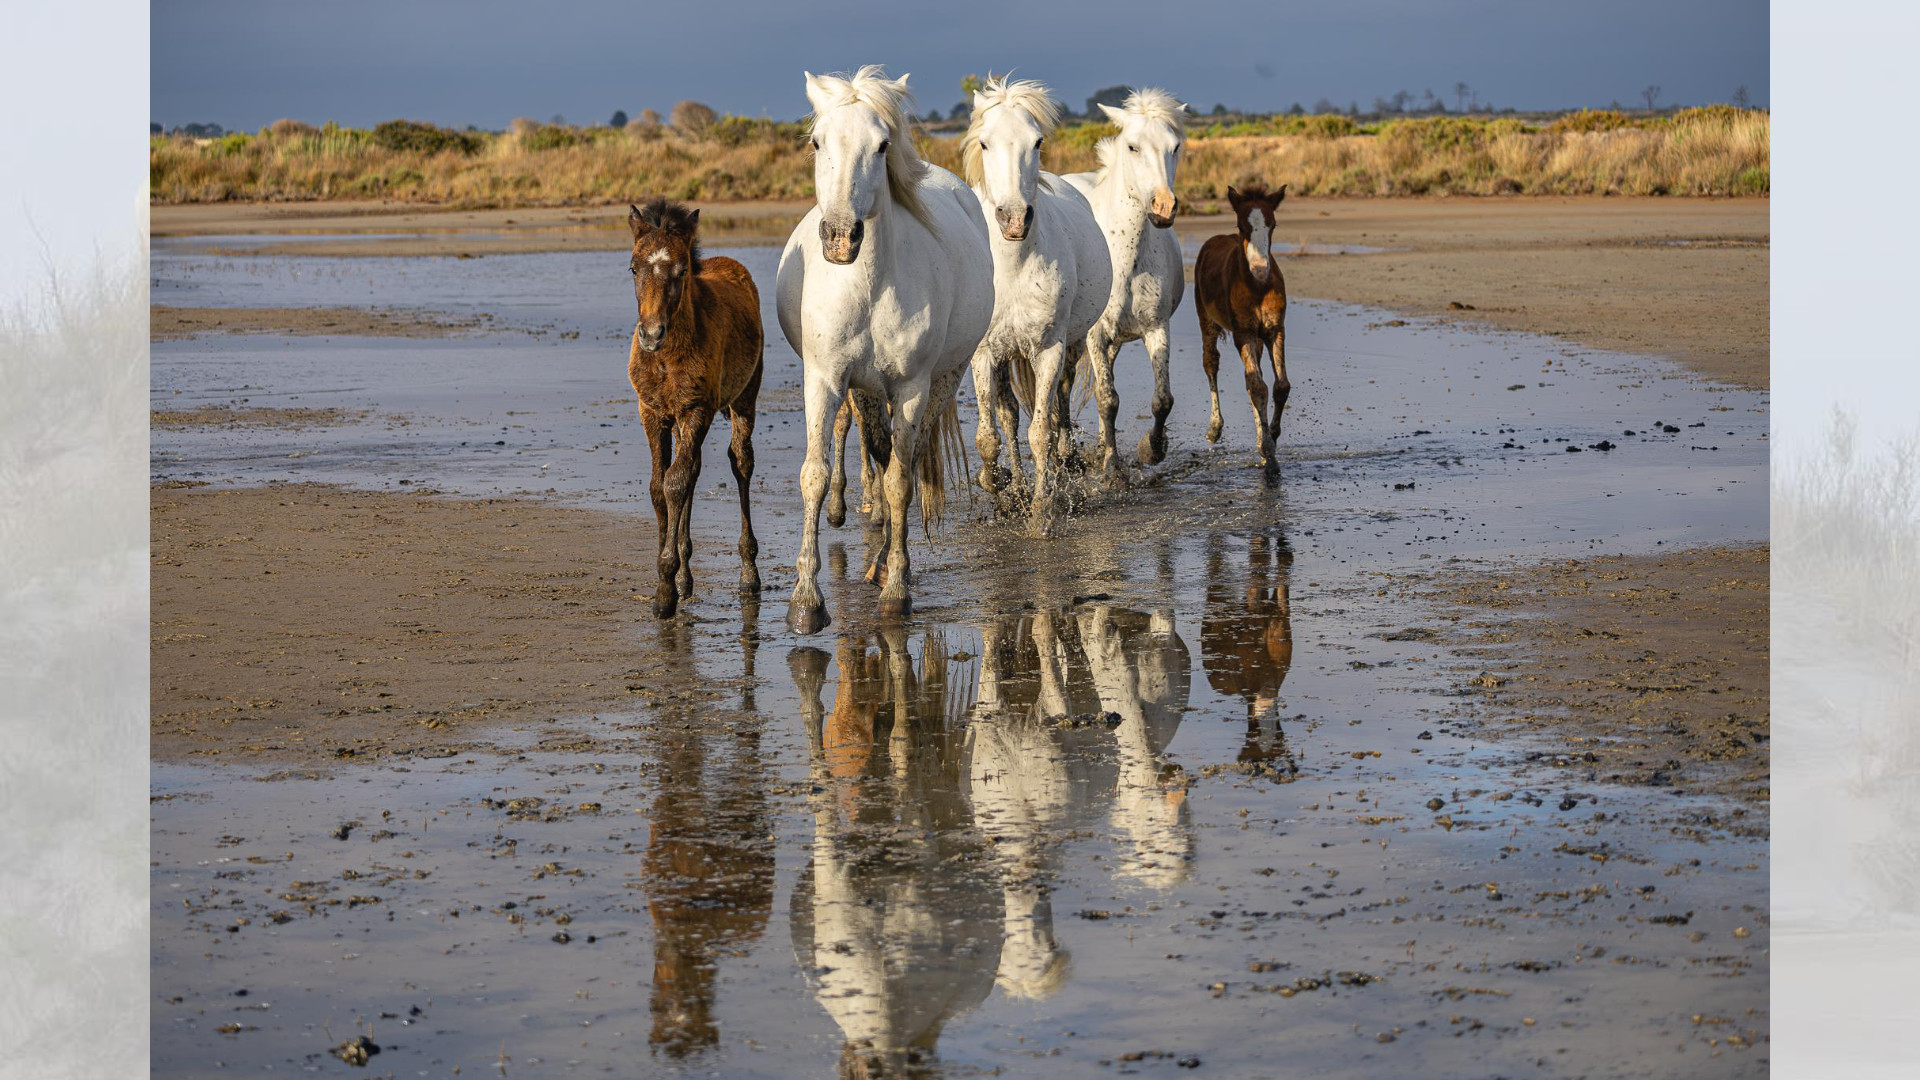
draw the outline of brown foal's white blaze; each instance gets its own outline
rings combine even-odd
[[[1247,214],[1247,231],[1243,238],[1243,246],[1250,270],[1255,280],[1263,283],[1267,280],[1271,255],[1271,223],[1264,208],[1254,207]]]

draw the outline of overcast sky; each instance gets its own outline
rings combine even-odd
[[[156,0],[152,9],[152,119],[169,126],[200,120],[251,131],[281,117],[362,125],[399,117],[499,129],[517,115],[601,123],[615,110],[667,109],[687,97],[742,115],[796,118],[806,111],[800,76],[876,62],[912,75],[922,110],[951,108],[963,74],[1011,68],[1047,82],[1075,109],[1097,88],[1120,83],[1162,85],[1204,111],[1215,103],[1270,112],[1325,97],[1338,104],[1430,89],[1453,104],[1453,84],[1464,80],[1495,106],[1546,108],[1635,103],[1643,86],[1658,84],[1665,102],[1718,103],[1745,84],[1756,104],[1769,104],[1768,8],[1764,0],[1611,0],[1605,3],[1544,3],[1533,0],[1356,0],[1347,3],[1130,0],[1053,4],[1021,0],[960,0],[939,4],[774,0],[655,4],[608,0],[539,4],[476,0],[336,0],[326,3],[263,3],[256,0]]]

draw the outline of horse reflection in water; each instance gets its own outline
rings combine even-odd
[[[968,695],[954,680],[942,634],[929,631],[917,672],[902,629],[883,630],[872,649],[862,636],[845,636],[839,645],[840,678],[833,710],[824,714],[820,695],[827,671],[828,655],[814,648],[795,649],[790,657],[812,750],[814,837],[811,861],[793,890],[792,933],[797,962],[808,972],[816,997],[845,1034],[839,1070],[844,1077],[916,1076],[934,1068],[937,1039],[948,1020],[977,1006],[992,990],[1001,937],[991,868],[983,840],[975,832],[962,786],[959,713]]]
[[[713,1015],[717,966],[723,958],[743,955],[762,933],[771,911],[775,884],[773,817],[768,795],[771,773],[760,747],[760,724],[751,718],[757,601],[748,601],[753,610],[742,636],[745,675],[740,704],[744,717],[733,727],[719,727],[705,712],[683,705],[663,712],[651,738],[661,784],[650,811],[651,828],[641,868],[654,932],[650,1046],[670,1056],[681,1059],[717,1044],[720,1034]],[[684,627],[662,623],[663,644],[670,663],[690,663]]]
[[[1293,661],[1293,636],[1290,609],[1290,575],[1293,557],[1284,539],[1262,531],[1250,537],[1246,570],[1231,568],[1220,536],[1210,540],[1207,556],[1206,610],[1201,629],[1202,658],[1210,686],[1217,694],[1242,697],[1246,705],[1247,735],[1238,760],[1267,766],[1268,775],[1290,777],[1298,772],[1297,762],[1288,747],[1281,726],[1279,694]]]
[[[914,1075],[935,1069],[938,1036],[949,1021],[981,1003],[996,985],[1013,998],[1046,998],[1066,982],[1070,953],[1057,941],[1049,898],[1055,851],[1065,829],[1110,816],[1121,838],[1123,873],[1159,887],[1185,880],[1192,847],[1183,773],[1162,763],[1189,695],[1189,654],[1166,617],[1088,605],[997,620],[985,629],[979,665],[952,662],[943,632],[926,632],[917,666],[902,628],[840,641],[840,677],[831,713],[820,702],[830,657],[807,647],[789,654],[813,751],[815,837],[811,861],[793,895],[793,935],[797,958],[846,1039],[841,1059],[842,1076]]]

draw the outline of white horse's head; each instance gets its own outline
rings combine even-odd
[[[907,118],[907,105],[911,100],[906,76],[889,81],[879,65],[867,65],[851,76],[805,74],[806,93],[813,110],[811,136],[823,255],[831,262],[848,265],[858,258],[865,232],[865,222],[877,216],[890,200],[925,222],[927,214],[918,196],[918,185],[928,169],[913,144]]]
[[[1117,175],[1128,195],[1148,208],[1151,223],[1164,229],[1172,224],[1175,205],[1173,190],[1179,158],[1184,142],[1187,107],[1162,90],[1149,88],[1134,90],[1120,108],[1100,104],[1109,120],[1121,128],[1118,134],[1102,140],[1096,147],[1103,175]]]
[[[1010,241],[1024,240],[1032,223],[1040,170],[1040,145],[1059,123],[1060,108],[1044,85],[1028,79],[1010,83],[1006,77],[989,77],[984,88],[974,94],[971,121],[963,142],[963,166],[967,181],[986,197],[1003,238]]]

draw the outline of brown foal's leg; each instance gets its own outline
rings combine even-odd
[[[1206,437],[1210,443],[1217,443],[1222,436],[1224,423],[1221,410],[1217,380],[1220,358],[1218,342],[1222,330],[1207,314],[1205,306],[1196,302],[1203,348],[1202,359],[1203,369],[1209,383],[1211,399],[1211,412]]]
[[[673,583],[677,545],[667,504],[665,478],[672,459],[674,441],[671,418],[650,414],[643,405],[641,416],[651,449],[652,461],[649,493],[656,516],[658,581],[652,604],[656,617],[669,618],[675,614],[678,600]]]
[[[1241,354],[1245,375],[1245,382],[1256,424],[1255,432],[1263,466],[1270,472],[1274,469],[1271,453],[1271,440],[1266,412],[1267,400],[1267,388],[1261,367],[1262,343],[1260,339],[1235,333],[1235,343]]]
[[[1275,374],[1275,381],[1272,392],[1273,408],[1270,424],[1268,458],[1272,465],[1272,469],[1277,470],[1277,451],[1274,446],[1277,442],[1281,427],[1282,413],[1287,404],[1291,389],[1286,367],[1284,347],[1284,326],[1275,330],[1269,346]]]
[[[740,593],[757,598],[761,590],[761,582],[757,567],[758,544],[752,528],[750,504],[750,487],[754,464],[752,436],[763,369],[758,365],[747,386],[730,407],[731,441],[729,448],[729,458],[738,491],[741,514],[739,552],[742,563],[739,582]]]
[[[672,579],[682,600],[692,596],[691,554],[692,550],[690,523],[693,499],[701,469],[701,449],[714,415],[704,407],[684,412],[675,423],[675,440],[680,446],[680,452],[669,469],[666,480],[666,497],[672,522],[675,551]],[[663,557],[663,586],[666,580],[667,563]]]

